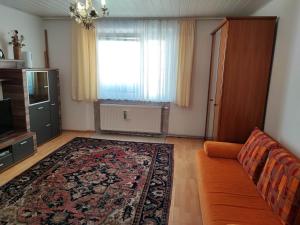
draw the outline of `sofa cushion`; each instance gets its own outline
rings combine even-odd
[[[283,149],[278,149],[271,152],[268,159],[258,183],[257,188],[263,197],[272,208],[280,217],[284,224],[293,225],[300,225],[300,162],[287,151]]]
[[[257,183],[260,175],[267,160],[268,155],[270,150],[275,148],[279,148],[279,144],[268,136],[268,135],[263,132],[257,128],[256,127],[241,150],[238,155],[238,160],[242,165],[244,169],[255,184]]]
[[[243,146],[242,144],[230,143],[224,142],[206,141],[204,143],[204,152],[210,157],[222,158],[231,159],[237,159],[237,156]]]
[[[210,158],[201,150],[197,152],[198,166],[197,172],[199,193],[203,224],[208,225],[226,225],[230,224],[241,225],[281,225],[281,223],[278,215],[274,214],[271,209],[256,190],[256,187],[245,172],[239,162],[236,160],[220,158]]]

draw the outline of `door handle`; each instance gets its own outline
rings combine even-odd
[[[2,163],[1,162],[0,167],[4,166],[4,163]]]
[[[9,154],[10,152],[9,151],[5,151],[5,152],[0,153],[0,157],[3,157]]]
[[[51,126],[50,122],[49,124],[46,124],[46,127],[51,127]]]
[[[52,102],[51,106],[55,106],[57,104],[53,103]]]
[[[40,110],[44,109],[44,107],[39,107],[36,109]]]
[[[22,145],[23,145],[27,143],[29,141],[24,141],[19,144]]]
[[[126,120],[127,120],[128,117],[127,112],[128,111],[123,111],[123,119]]]

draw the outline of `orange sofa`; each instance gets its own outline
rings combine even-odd
[[[239,144],[235,144],[218,142],[211,142],[209,141],[204,143],[204,149],[197,152],[198,168],[197,172],[198,176],[198,183],[200,202],[203,221],[203,225],[282,225],[279,216],[274,213],[258,192],[255,185],[244,170],[242,166],[237,160],[237,156],[243,145]]]

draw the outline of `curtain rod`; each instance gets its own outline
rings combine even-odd
[[[160,19],[167,20],[171,20],[178,19],[176,20],[194,19],[199,21],[212,20],[221,20],[225,18],[226,17],[205,17],[197,16],[199,17],[193,16],[195,17],[107,17],[97,19],[99,20],[118,20],[122,19],[127,20],[133,20],[137,19],[150,20]],[[67,16],[60,16],[56,17],[42,17],[43,20],[71,20],[71,18]]]

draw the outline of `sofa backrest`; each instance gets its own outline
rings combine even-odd
[[[238,155],[238,160],[254,183],[257,184],[257,188],[259,192],[264,199],[270,206],[274,212],[280,216],[281,222],[285,225],[300,225],[300,160],[288,151],[268,135],[257,128],[255,128]]]
[[[275,213],[279,215],[283,224],[290,225],[300,225],[300,161],[286,150],[282,148],[278,149],[272,150],[269,155],[268,159],[258,182],[257,187],[258,190],[261,195],[271,207]]]
[[[274,140],[266,134],[257,128],[255,128],[242,148],[238,155],[238,161],[240,162],[244,169],[255,184],[257,184],[259,178],[266,162],[268,157],[269,152],[273,149],[279,148],[280,147],[279,143]]]

